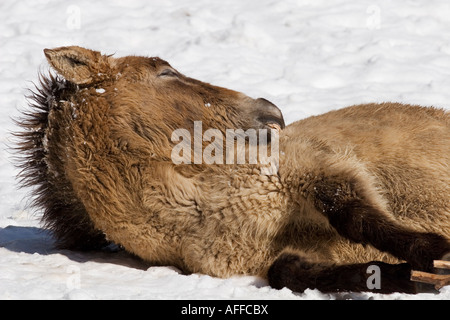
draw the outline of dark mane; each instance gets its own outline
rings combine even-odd
[[[31,206],[43,211],[42,221],[45,227],[51,230],[57,240],[57,247],[82,250],[98,248],[107,244],[103,233],[94,229],[82,203],[75,196],[71,184],[57,168],[49,168],[48,158],[59,156],[50,153],[47,149],[49,126],[49,116],[52,110],[60,108],[59,102],[66,100],[78,89],[76,85],[60,77],[51,74],[47,76],[40,74],[39,82],[27,97],[29,104],[28,112],[23,111],[21,118],[14,121],[22,130],[13,134],[18,140],[15,150],[19,155],[16,162],[20,171],[17,177],[22,187],[32,187],[32,197]]]

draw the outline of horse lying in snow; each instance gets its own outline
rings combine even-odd
[[[19,149],[23,155],[19,177],[24,185],[35,186],[34,204],[43,209],[43,222],[52,230],[59,247],[73,249],[96,249],[111,241],[154,265],[173,265],[188,273],[202,273],[220,277],[242,274],[263,276],[275,288],[287,287],[298,292],[313,287],[325,291],[340,291],[416,292],[416,286],[409,279],[411,267],[422,270],[432,269],[432,260],[441,258],[450,252],[450,117],[444,110],[392,103],[358,105],[301,120],[286,127],[279,109],[265,99],[253,99],[241,93],[218,87],[184,76],[162,59],[133,56],[117,58],[75,46],[44,50],[49,63],[59,75],[44,77],[32,98],[31,110],[18,121],[21,128]],[[202,130],[215,129],[224,134],[228,129],[280,129],[278,166],[275,174],[264,174],[262,163],[173,163],[171,154],[176,144],[171,137],[175,129],[183,128],[193,136],[196,121],[201,121]],[[377,266],[383,282],[381,288],[368,288],[371,266]]]

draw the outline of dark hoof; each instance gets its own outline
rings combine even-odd
[[[437,294],[441,293],[436,289],[434,284],[425,283],[419,282],[415,282],[414,285],[414,286],[415,291],[413,292],[417,294],[422,293],[428,293]]]
[[[450,269],[442,268],[435,268],[436,270],[434,271],[438,274],[443,275],[449,275],[450,273]],[[450,261],[450,252],[448,252],[440,259],[438,260],[446,261]]]

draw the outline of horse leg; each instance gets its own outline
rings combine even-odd
[[[307,289],[317,289],[323,292],[343,292],[347,291],[358,292],[368,292],[385,293],[400,292],[407,293],[430,292],[438,292],[430,285],[424,285],[410,281],[411,268],[409,264],[405,263],[399,264],[389,264],[376,261],[367,263],[353,264],[345,264],[341,265],[322,261],[312,261],[306,254],[286,251],[280,254],[270,267],[268,273],[269,284],[274,288],[279,289],[286,287],[297,292],[302,292]]]
[[[360,184],[355,181],[345,181],[329,178],[324,178],[315,184],[312,192],[316,208],[326,216],[331,224],[340,235],[358,243],[370,244],[382,251],[390,253],[398,258],[406,261],[415,269],[428,271],[433,269],[433,260],[439,260],[446,254],[450,252],[450,242],[445,238],[437,234],[414,231],[399,224],[393,217],[371,201],[364,190],[357,189]]]

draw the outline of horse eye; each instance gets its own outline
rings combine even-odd
[[[172,77],[176,77],[178,76],[177,72],[171,69],[164,69],[163,71],[159,73],[158,77],[165,76]]]

